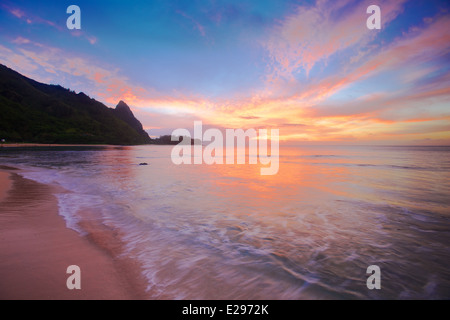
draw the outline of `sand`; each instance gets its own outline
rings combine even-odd
[[[11,181],[9,177],[9,173],[0,171],[0,202],[3,200],[6,195],[8,190],[9,190],[11,185]]]
[[[95,238],[106,239],[100,235],[83,237],[76,232],[67,228],[64,219],[58,213],[57,199],[53,194],[55,187],[45,185],[23,178],[14,171],[7,172],[0,167],[0,299],[105,299],[145,299],[144,280],[140,275],[139,266],[124,260],[119,261],[110,251],[104,249],[95,242]],[[69,265],[78,265],[81,270],[81,290],[69,290],[66,285],[67,278],[71,275],[66,273]]]

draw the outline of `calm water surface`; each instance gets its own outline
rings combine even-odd
[[[126,247],[120,254],[135,258],[142,264],[150,298],[179,299],[280,299],[349,298],[450,298],[450,147],[328,147],[324,146],[282,147],[280,151],[280,169],[276,176],[260,176],[260,165],[173,165],[170,159],[171,146],[140,146],[136,147],[0,149],[0,164],[20,167],[25,177],[41,182],[57,184],[69,191],[58,194],[59,207],[69,226],[84,235],[96,232],[95,225],[113,229]],[[366,284],[368,265],[378,265],[381,269],[381,290],[368,290]],[[149,166],[138,166],[145,161]]]

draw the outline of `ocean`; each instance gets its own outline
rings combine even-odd
[[[261,164],[231,165],[174,165],[170,157],[172,146],[66,147],[0,148],[0,164],[20,168],[20,174],[29,179],[62,187],[56,195],[60,212],[69,227],[86,236],[107,229],[123,246],[115,254],[135,259],[141,267],[150,299],[450,299],[450,147],[412,146],[280,146],[278,175],[260,175]],[[368,289],[366,282],[370,275],[366,270],[372,264],[380,267],[381,289]]]

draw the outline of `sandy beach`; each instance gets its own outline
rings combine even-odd
[[[41,184],[21,177],[12,168],[2,167],[0,171],[0,299],[140,299],[144,298],[144,283],[140,275],[139,267],[128,261],[118,261],[112,253],[102,247],[100,242],[110,238],[98,234],[82,237],[76,231],[66,228],[64,219],[58,215],[57,200],[53,193],[55,187]],[[69,265],[78,265],[81,270],[81,290],[69,290],[65,284],[69,276],[66,272]]]
[[[7,194],[7,192],[10,188],[11,184],[11,181],[9,177],[9,173],[1,171],[0,172],[0,202],[2,201]]]

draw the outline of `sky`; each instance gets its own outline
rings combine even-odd
[[[450,3],[445,0],[381,0],[359,1],[350,0],[284,1],[255,0],[227,1],[212,0],[168,1],[16,1],[0,0],[0,63],[40,82],[59,85],[88,95],[114,108],[121,99],[126,102],[151,136],[169,134],[176,128],[192,129],[195,120],[201,120],[205,127],[226,128],[279,129],[281,141],[302,144],[359,144],[450,145]],[[81,30],[69,30],[65,24],[70,15],[65,11],[73,3],[81,8]],[[381,8],[381,29],[367,29],[366,22],[370,15],[365,11],[373,3]]]

